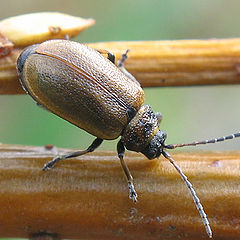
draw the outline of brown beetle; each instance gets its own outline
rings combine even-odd
[[[162,117],[160,113],[154,113],[150,106],[146,105],[142,105],[144,101],[144,93],[137,80],[121,65],[127,56],[123,54],[123,58],[118,67],[114,64],[116,58],[112,54],[106,51],[96,51],[82,44],[66,40],[51,40],[40,44],[31,46],[22,52],[18,59],[17,66],[22,86],[26,91],[36,102],[55,114],[81,128],[93,135],[97,137],[89,147],[83,151],[78,151],[55,158],[44,165],[43,170],[47,170],[60,160],[79,156],[93,151],[101,144],[104,139],[108,140],[115,139],[121,136],[117,146],[118,155],[123,169],[128,181],[128,185],[130,194],[129,196],[135,203],[137,200],[137,194],[134,188],[132,176],[123,158],[125,149],[143,153],[149,159],[158,158],[161,154],[171,162],[183,179],[189,189],[206,229],[208,235],[212,238],[212,234],[207,217],[199,200],[191,184],[176,163],[165,149],[172,149],[178,147],[218,142],[240,136],[240,132],[226,137],[186,144],[170,145],[165,145],[166,133],[159,129],[159,124]],[[108,58],[104,57],[101,53],[108,53]]]

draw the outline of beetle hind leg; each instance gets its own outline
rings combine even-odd
[[[98,147],[99,147],[103,140],[104,139],[96,138],[90,146],[85,150],[73,152],[71,153],[56,157],[52,160],[48,162],[43,166],[42,170],[44,171],[52,168],[55,164],[61,160],[65,160],[65,159],[77,157],[83,155],[87,153],[92,152]]]
[[[123,155],[124,157],[125,148],[121,140],[120,140],[117,145],[118,156],[120,160],[121,165],[126,177],[128,182],[129,194],[129,198],[133,200],[135,202],[137,202],[137,194],[134,187],[133,178],[129,170],[125,161],[124,160]]]

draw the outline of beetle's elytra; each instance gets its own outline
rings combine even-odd
[[[165,145],[166,134],[158,128],[161,120],[161,113],[154,113],[150,106],[146,105],[142,105],[144,101],[144,92],[135,78],[122,67],[123,59],[118,68],[114,63],[114,55],[102,50],[97,51],[82,44],[66,40],[50,40],[37,45],[31,46],[23,51],[17,62],[17,67],[21,83],[26,92],[39,104],[64,119],[85,130],[96,137],[92,144],[85,150],[75,152],[55,158],[44,165],[43,170],[47,170],[60,160],[78,156],[94,151],[105,139],[108,140],[120,137],[117,147],[118,154],[122,167],[127,178],[130,195],[133,201],[137,201],[137,194],[134,188],[133,179],[123,157],[125,149],[143,153],[149,159],[158,158],[161,154],[171,162],[183,179],[189,189],[210,238],[212,234],[207,217],[200,202],[191,184],[176,163],[165,149],[172,149],[178,147],[218,142],[240,136],[240,132],[229,136],[220,138],[187,144]],[[101,53],[108,53],[108,58],[104,57]]]
[[[142,106],[144,99],[144,93],[138,82],[134,79],[128,77],[110,61],[98,52],[82,44],[65,40],[51,40],[38,45],[34,45],[28,48],[20,55],[17,65],[22,85],[27,92],[36,102],[62,118],[85,130],[99,139],[103,139],[110,140],[122,136],[119,145],[123,144],[127,149],[143,153],[150,159],[158,157],[162,152],[162,147],[166,137],[166,134],[158,128],[158,124],[161,119],[161,115],[153,112],[150,106]]]
[[[104,139],[114,139],[121,135],[122,131],[129,121],[128,115],[135,115],[143,103],[144,99],[144,93],[140,86],[133,81],[129,80],[114,64],[109,64],[109,60],[94,50],[87,47],[81,44],[64,40],[46,41],[39,45],[34,45],[23,53],[18,62],[18,66],[23,65],[21,76],[21,80],[22,84],[29,94],[40,104],[44,106],[50,111],[99,138]]]

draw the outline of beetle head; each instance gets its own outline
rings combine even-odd
[[[164,143],[167,136],[165,132],[159,130],[159,123],[161,119],[161,115],[153,112],[153,111],[149,105],[143,105],[136,114],[131,120],[123,131],[122,140],[126,148],[129,150],[143,153],[148,159],[152,159],[156,158],[160,156],[165,146]]]

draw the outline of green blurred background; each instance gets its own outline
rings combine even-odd
[[[200,1],[186,0],[121,0],[117,1],[111,0],[69,0],[65,1],[47,0],[36,1],[24,0],[1,1],[0,12],[1,19],[11,16],[33,12],[46,11],[57,11],[83,17],[91,17],[96,19],[96,25],[83,32],[76,40],[80,42],[131,40],[198,39],[239,37],[240,7],[240,0],[204,0]],[[220,136],[240,130],[240,113],[239,109],[240,101],[240,86],[208,86],[206,87],[180,87],[145,89],[146,95],[146,103],[150,104],[154,110],[162,112],[164,118],[160,128],[168,133],[167,143],[177,143]],[[58,147],[75,148],[83,149],[88,146],[94,137],[52,114],[39,108],[31,98],[25,95],[7,96],[0,95],[0,142],[12,144],[37,145],[53,144]],[[233,141],[207,146],[201,149],[226,150],[240,149],[239,138]],[[100,149],[115,150],[116,141],[105,141]]]

